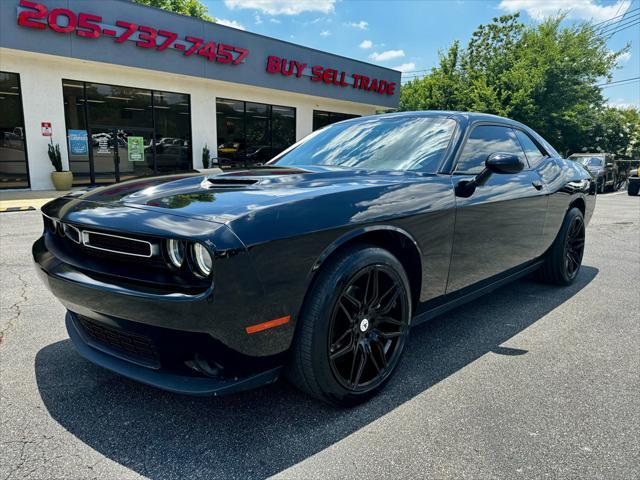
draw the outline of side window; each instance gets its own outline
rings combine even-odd
[[[511,128],[502,126],[492,125],[482,125],[475,127],[467,139],[458,161],[456,169],[456,173],[472,174],[479,174],[484,168],[485,162],[489,155],[499,152],[506,153],[512,153],[519,156],[526,165],[526,158],[514,132]]]
[[[525,132],[519,130],[515,130],[516,135],[525,153],[528,160],[529,164],[532,168],[538,165],[539,162],[546,156],[533,141]]]

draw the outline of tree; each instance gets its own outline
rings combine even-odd
[[[590,136],[590,143],[584,147],[584,151],[607,152],[615,154],[616,158],[621,158],[636,159],[640,158],[640,112],[634,108],[626,108],[606,107],[598,112],[593,129]]]
[[[467,47],[462,50],[457,40],[439,58],[439,63],[423,78],[410,81],[401,87],[400,110],[419,109],[478,111],[510,117],[530,126],[552,142],[558,150],[567,153],[584,150],[585,146],[597,144],[593,132],[601,127],[603,121],[613,121],[616,116],[606,108],[599,84],[610,78],[619,56],[628,50],[628,46],[617,52],[611,52],[606,45],[606,39],[599,35],[590,24],[584,23],[562,28],[563,16],[549,19],[536,26],[526,26],[519,21],[519,14],[496,17],[489,25],[480,25],[472,35]]]
[[[208,8],[198,0],[134,0],[134,2],[148,6],[154,7],[181,14],[213,22],[215,22],[215,19],[207,14]]]

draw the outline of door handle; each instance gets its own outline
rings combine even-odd
[[[537,180],[533,180],[535,181],[532,181],[532,185],[537,189],[535,190],[541,190],[543,187],[543,183]]]

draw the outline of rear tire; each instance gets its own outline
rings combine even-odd
[[[628,186],[627,191],[629,196],[637,196],[640,190],[640,182],[638,183],[629,183]]]
[[[408,334],[411,315],[411,301],[409,281],[401,263],[388,251],[370,245],[359,245],[345,249],[326,262],[307,296],[299,319],[287,372],[288,379],[301,390],[323,401],[342,406],[351,406],[367,400],[384,386],[398,366]]]
[[[566,214],[560,230],[557,237],[547,253],[546,252],[544,263],[539,272],[541,278],[544,282],[565,286],[571,284],[575,279],[579,272],[581,265],[583,256],[585,241],[585,227],[583,213],[577,208],[571,208]]]

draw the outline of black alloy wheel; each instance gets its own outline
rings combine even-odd
[[[568,285],[572,283],[579,272],[582,262],[584,252],[585,240],[585,228],[584,217],[580,209],[574,207],[569,210],[565,216],[563,223],[556,239],[545,255],[543,264],[539,272],[541,279],[546,282],[561,285]]]
[[[581,215],[573,217],[567,233],[565,245],[565,268],[569,279],[573,280],[577,274],[580,268],[584,251],[585,239],[585,230],[583,217]]]
[[[341,406],[351,406],[365,401],[381,389],[391,377],[399,363],[408,336],[412,309],[410,284],[403,266],[398,259],[387,250],[369,244],[357,244],[348,247],[333,255],[322,265],[308,293],[297,321],[296,332],[286,372],[288,379],[300,389],[321,400]]]
[[[398,362],[408,327],[408,308],[406,296],[401,294],[402,288],[400,280],[390,268],[384,265],[371,265],[358,272],[343,289],[334,308],[331,319],[328,347],[331,369],[336,378],[344,388],[357,392],[377,387],[383,382]]]

